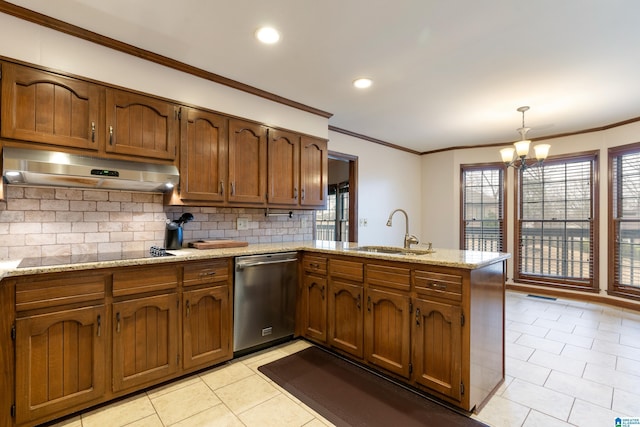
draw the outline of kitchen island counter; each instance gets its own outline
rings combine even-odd
[[[325,241],[307,241],[299,242],[252,244],[243,247],[214,249],[203,249],[188,248],[166,251],[175,256],[116,259],[98,260],[71,262],[70,257],[44,257],[39,265],[24,267],[20,266],[22,260],[12,260],[0,261],[0,278],[47,273],[142,265],[146,265],[186,261],[293,251],[304,251],[337,255],[343,255],[385,260],[473,270],[498,262],[502,262],[511,256],[507,253],[472,251],[436,248],[432,253],[424,254],[416,254],[410,253],[394,254],[353,250],[360,246],[356,243]]]

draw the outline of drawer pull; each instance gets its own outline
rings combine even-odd
[[[205,277],[214,276],[216,273],[216,271],[210,271],[206,272],[202,272],[200,273],[200,277]]]
[[[320,265],[319,267],[319,264],[315,263],[310,263],[309,266],[310,264],[310,268],[319,269]]]
[[[430,285],[433,289],[442,290],[446,290],[448,285],[444,284],[434,282]]]

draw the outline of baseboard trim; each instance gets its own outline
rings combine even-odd
[[[527,285],[514,283],[510,284],[506,284],[506,289],[518,292],[573,299],[578,300],[592,302],[609,305],[616,307],[638,311],[640,312],[640,302],[631,301],[611,296],[602,295],[554,289],[539,286]]]

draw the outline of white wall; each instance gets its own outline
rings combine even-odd
[[[422,156],[421,163],[423,175],[422,210],[422,227],[423,233],[433,239],[434,247],[459,248],[460,192],[460,165],[477,163],[500,162],[499,147],[454,150]],[[640,142],[640,121],[607,130],[560,138],[549,139],[544,141],[535,141],[532,145],[543,142],[551,144],[550,156],[598,150],[599,154],[599,281],[602,294],[607,288],[607,277],[608,185],[608,163],[607,148]],[[514,219],[514,170],[510,168],[507,175],[507,252],[513,253]],[[513,259],[508,264],[508,277],[513,278]]]
[[[120,86],[233,115],[267,124],[326,138],[328,133],[328,119],[290,107],[150,62],[7,15],[0,13],[0,55]]]
[[[421,219],[422,213],[420,201],[422,192],[420,156],[384,146],[335,132],[329,132],[329,150],[358,157],[358,211],[359,217],[358,240],[360,244],[373,244],[402,246],[404,242],[405,226],[404,216],[400,213],[394,214],[392,227],[387,227],[386,223],[389,215],[395,208],[401,208],[407,211],[409,217],[410,233],[416,235],[422,243],[427,241],[421,230]],[[366,220],[366,225],[361,223]]]

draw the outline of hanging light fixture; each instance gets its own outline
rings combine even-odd
[[[522,113],[522,127],[517,129],[521,136],[521,140],[514,143],[514,148],[509,147],[500,150],[501,157],[506,166],[524,170],[528,167],[527,162],[527,156],[529,152],[529,148],[531,141],[526,139],[526,135],[530,128],[525,126],[524,114],[531,107],[525,106],[517,108],[517,111]],[[550,147],[550,144],[539,144],[534,147],[535,157],[538,164],[543,162],[547,158]],[[514,151],[516,155],[514,158]]]

